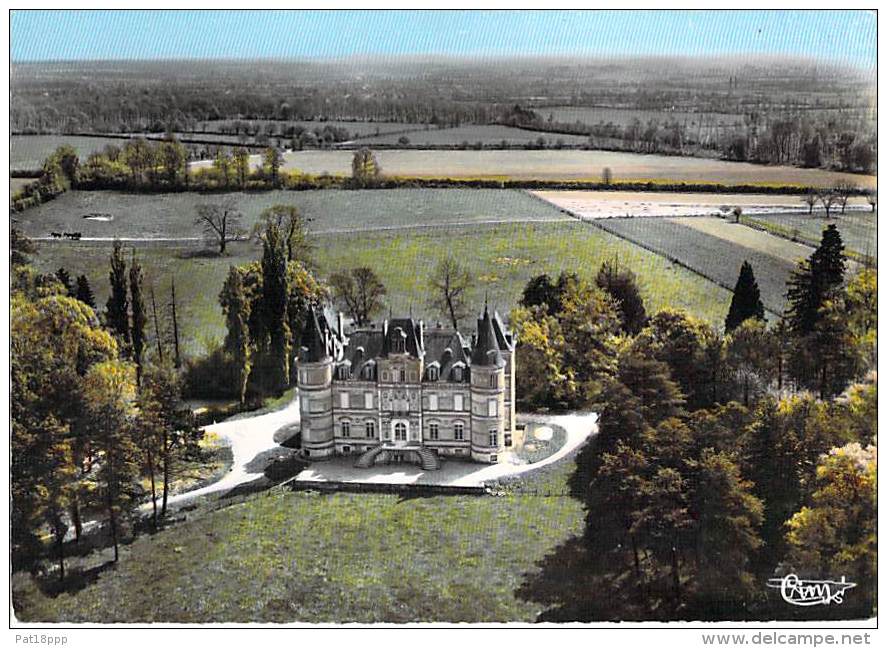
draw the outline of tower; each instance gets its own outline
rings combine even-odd
[[[498,343],[489,311],[485,305],[483,317],[478,320],[477,339],[471,358],[471,381],[470,385],[471,405],[471,455],[473,460],[488,463],[495,463],[504,443],[505,413],[505,362]]]
[[[333,430],[332,385],[333,360],[328,331],[321,327],[316,311],[312,305],[309,310],[308,322],[303,336],[297,359],[301,422],[301,446],[303,456],[312,459],[331,457],[335,451]]]

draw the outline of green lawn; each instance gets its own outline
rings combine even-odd
[[[633,269],[638,278],[649,312],[665,306],[682,308],[713,323],[723,322],[730,300],[730,292],[658,256],[588,224],[570,221],[439,227],[363,233],[340,232],[316,236],[319,273],[324,277],[339,269],[363,265],[374,267],[390,291],[387,302],[395,313],[407,313],[412,306],[414,314],[435,321],[441,316],[428,309],[426,282],[432,268],[441,256],[451,252],[469,267],[478,281],[470,296],[474,311],[480,312],[487,294],[491,304],[506,316],[519,299],[523,286],[532,275],[571,270],[592,279],[604,259],[618,257],[620,265]],[[229,256],[200,255],[200,246],[138,245],[137,251],[145,270],[146,284],[154,284],[159,305],[168,302],[170,280],[175,277],[179,300],[182,335],[187,351],[199,354],[209,339],[220,339],[224,336],[223,319],[217,298],[229,266],[259,257],[260,249],[252,243],[231,244]],[[36,262],[44,271],[64,267],[73,275],[87,273],[102,309],[108,293],[108,245],[94,242],[41,242]]]
[[[381,622],[439,621],[464,622],[534,621],[542,607],[516,599],[514,592],[538,561],[582,527],[581,504],[569,497],[509,496],[402,498],[393,495],[351,494],[324,495],[275,489],[220,510],[189,512],[189,520],[153,536],[143,535],[122,550],[120,564],[80,591],[51,598],[41,592],[26,574],[16,574],[13,595],[18,620],[50,622]],[[93,555],[80,568],[96,567],[106,557]]]

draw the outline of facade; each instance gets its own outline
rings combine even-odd
[[[497,312],[491,315],[486,307],[475,335],[468,339],[454,329],[426,328],[423,322],[408,318],[384,320],[380,328],[373,326],[345,333],[340,315],[336,331],[330,326],[325,316],[312,308],[297,363],[301,413],[301,450],[306,459],[322,459],[337,455],[359,455],[356,465],[367,467],[379,462],[413,461],[427,468],[437,468],[440,455],[494,464],[501,453],[512,445],[515,428],[515,346],[512,334],[506,330]]]

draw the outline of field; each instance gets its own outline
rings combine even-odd
[[[559,544],[582,530],[582,504],[568,496],[540,497],[530,495],[404,498],[393,495],[296,493],[275,489],[212,512],[209,506],[188,513],[188,520],[156,535],[144,535],[121,549],[121,562],[84,589],[52,598],[42,593],[26,574],[17,574],[12,589],[19,621],[208,623],[225,622],[403,623],[412,621],[475,622],[535,621],[542,607],[520,600],[514,593],[530,570]],[[92,556],[89,561],[71,560],[73,569],[95,569],[107,556]]]
[[[425,124],[413,123],[374,122],[342,120],[329,120],[325,121],[315,120],[272,121],[268,120],[224,120],[202,122],[197,126],[196,130],[211,133],[233,132],[232,128],[235,121],[258,125],[263,129],[268,124],[275,124],[277,128],[276,133],[282,133],[290,126],[297,126],[312,131],[321,130],[326,126],[346,129],[353,138],[361,138],[372,137],[389,133],[398,133],[406,131],[419,131],[435,127]],[[236,138],[236,134],[229,136]],[[203,136],[203,132],[198,133]]]
[[[722,286],[733,288],[743,261],[748,260],[753,267],[765,307],[773,312],[782,314],[785,301],[786,283],[797,260],[809,255],[812,250],[808,247],[790,242],[753,229],[719,219],[699,218],[625,218],[621,219],[602,219],[594,221],[602,228],[680,262]]]
[[[835,224],[841,234],[845,247],[848,251],[859,255],[877,257],[877,212],[856,210],[827,220],[817,211],[813,217],[805,214],[785,213],[756,215],[752,218],[743,218],[743,222],[761,225],[777,234],[816,244],[821,238],[821,231],[831,224]]]
[[[87,137],[60,135],[32,135],[24,136],[12,135],[10,139],[10,170],[33,170],[40,169],[45,159],[59,146],[66,144],[70,145],[77,151],[80,158],[85,159],[89,154],[102,150],[107,144],[114,144],[121,145],[124,140],[108,138]]]
[[[661,193],[645,193],[613,191],[532,191],[536,196],[585,219],[596,218],[636,216],[689,216],[716,215],[740,205],[744,215],[753,215],[777,213],[806,215],[808,208],[797,195],[739,194]],[[868,204],[863,197],[853,197],[848,204],[848,209],[862,208]]]
[[[473,125],[459,127],[418,131],[405,134],[409,141],[409,145],[432,146],[458,146],[464,144],[471,146],[478,142],[487,145],[499,145],[503,142],[509,145],[519,145],[534,144],[541,136],[549,146],[554,146],[559,139],[566,145],[583,145],[588,143],[588,138],[584,136],[535,132],[501,125]],[[360,143],[370,146],[377,144],[396,145],[401,135],[396,134],[363,139]]]
[[[546,120],[552,115],[555,122],[568,123],[582,122],[587,125],[592,125],[612,123],[624,127],[636,119],[645,124],[651,120],[659,122],[674,121],[692,126],[715,124],[721,127],[739,125],[743,125],[744,121],[743,115],[722,113],[705,113],[681,111],[668,111],[601,107],[556,106],[554,107],[537,107],[533,109]]]
[[[316,255],[321,277],[342,268],[368,264],[379,273],[389,290],[388,302],[394,311],[403,312],[412,307],[415,314],[436,319],[426,306],[426,281],[433,265],[446,253],[456,254],[477,278],[477,287],[470,296],[475,311],[481,310],[485,294],[505,316],[517,301],[523,286],[530,277],[541,272],[557,273],[566,268],[593,279],[602,260],[615,256],[637,274],[649,310],[669,305],[685,309],[713,323],[721,323],[729,304],[729,292],[653,253],[562,214],[559,210],[520,191],[474,190],[393,190],[373,191],[273,192],[236,195],[249,222],[266,206],[279,202],[296,203],[312,221],[309,226],[316,234]],[[105,238],[101,241],[40,241],[35,263],[48,272],[64,266],[72,275],[87,274],[102,308],[107,297],[109,247],[112,236],[133,239],[152,238],[183,239],[201,235],[193,223],[194,205],[206,198],[195,193],[148,196],[102,192],[72,192],[23,214],[20,226],[31,236],[44,237],[52,229],[83,231],[84,236]],[[258,258],[260,247],[250,242],[230,244],[228,256],[218,257],[199,241],[159,240],[133,242],[144,267],[146,282],[155,286],[160,304],[167,300],[171,277],[175,277],[181,304],[183,336],[191,353],[201,352],[210,340],[223,337],[223,321],[217,298],[229,266]],[[116,217],[108,223],[83,220],[82,213],[105,210]]]
[[[384,175],[441,178],[501,178],[555,180],[583,180],[600,181],[603,168],[610,168],[615,181],[687,182],[716,183],[731,185],[745,184],[819,186],[831,186],[841,181],[851,182],[864,187],[875,187],[875,176],[865,176],[814,169],[758,165],[696,158],[601,151],[569,150],[518,150],[462,151],[383,150],[376,153]],[[350,175],[352,151],[300,151],[285,153],[285,169],[314,174]],[[252,158],[253,166],[260,164],[259,155]],[[198,162],[191,166],[207,166],[210,162]]]

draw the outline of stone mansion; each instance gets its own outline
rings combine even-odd
[[[491,315],[487,307],[478,322],[476,334],[467,339],[457,330],[438,327],[426,328],[423,322],[408,318],[385,320],[379,329],[375,325],[345,333],[341,314],[335,331],[322,312],[311,309],[297,360],[301,416],[301,450],[304,457],[313,460],[357,453],[356,467],[402,461],[421,464],[425,469],[437,469],[441,455],[494,464],[505,449],[512,447],[515,431],[515,343],[512,333],[506,330],[497,312]]]

